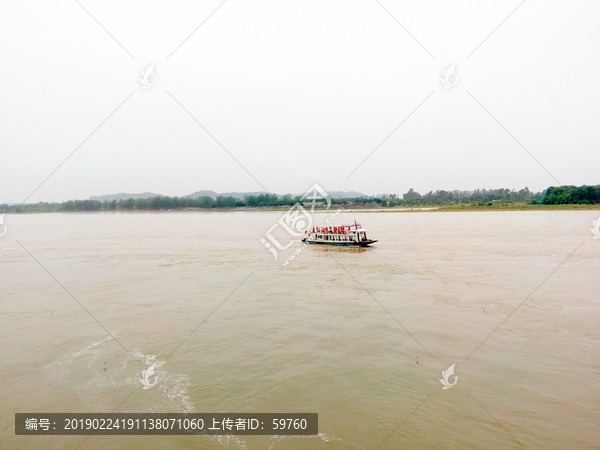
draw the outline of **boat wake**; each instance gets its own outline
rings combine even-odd
[[[138,388],[151,397],[144,404],[144,410],[130,412],[162,412],[166,410],[186,412],[193,412],[194,405],[188,394],[190,383],[186,375],[171,373],[163,367],[167,362],[156,360],[156,356],[135,351],[131,352],[131,356],[123,357],[122,350],[118,356],[113,345],[104,345],[114,339],[108,335],[76,350],[67,352],[42,368],[42,372],[59,385],[69,386],[69,391],[75,393],[78,399],[94,412],[110,411],[115,405],[115,397],[121,395],[125,386],[132,390]],[[143,370],[147,369],[154,364],[154,376],[158,379],[152,389],[142,390],[141,380]]]
[[[275,450],[277,443],[285,440],[298,439],[306,440],[307,439],[311,439],[320,441],[324,443],[335,442],[342,442],[341,439],[330,436],[325,433],[320,433],[316,435],[306,435],[292,436],[288,435],[284,436],[280,435],[274,436],[271,437],[271,443],[267,450]]]
[[[301,435],[297,436],[281,435],[271,436],[269,445],[267,450],[277,450],[280,444],[286,441],[294,439],[295,440],[309,440],[318,441],[321,443],[330,443],[337,442],[342,443],[342,440],[328,435],[324,433],[320,433],[316,435]],[[222,435],[220,436],[214,436],[220,445],[226,448],[234,448],[237,450],[246,450],[248,445],[238,436]],[[319,445],[316,441],[315,444]]]
[[[133,356],[137,359],[142,361],[149,367],[154,366],[154,371],[157,381],[155,386],[146,392],[159,391],[161,399],[152,403],[152,411],[144,411],[147,412],[163,412],[167,409],[182,410],[183,413],[193,413],[194,405],[188,394],[188,390],[190,386],[190,382],[187,375],[177,374],[172,374],[162,368],[166,363],[166,361],[157,361],[155,355],[148,355],[137,352],[132,352]],[[142,375],[138,372],[131,378],[126,381],[135,381],[139,386],[140,382],[139,376]],[[166,405],[171,408],[165,408]]]

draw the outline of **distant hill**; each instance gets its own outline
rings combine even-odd
[[[350,198],[367,197],[367,195],[365,194],[353,191],[328,191],[328,195],[329,194],[331,198]]]
[[[202,197],[207,196],[216,199],[216,197],[221,194],[219,194],[214,191],[210,190],[201,190],[188,195],[183,196],[183,198],[189,198],[193,199]]]
[[[105,200],[109,201],[116,200],[126,200],[130,198],[135,199],[142,198],[146,198],[159,197],[163,195],[147,192],[138,194],[122,193],[113,194],[98,196],[91,196],[89,200],[95,200],[103,202]]]
[[[262,194],[266,194],[266,192],[262,191],[258,191],[260,192],[231,192],[218,194],[224,197],[232,197],[238,199],[243,199],[245,195],[253,196],[257,196]]]
[[[183,197],[194,199],[206,196],[216,200],[217,196],[230,197],[243,200],[246,195],[255,196],[266,193],[261,191],[253,192],[230,192],[220,193],[210,190],[201,190],[185,196]],[[131,198],[133,199],[158,197],[164,195],[147,192],[136,194],[122,193],[98,196],[91,196],[89,200],[95,200],[103,202],[105,200],[109,201],[116,200],[125,200]],[[353,198],[364,197],[367,195],[354,191],[328,191],[331,198]],[[301,196],[305,194],[298,194]],[[280,194],[278,197],[282,197]]]
[[[184,196],[184,198],[191,198],[193,199],[205,196],[208,196],[214,199],[218,196],[227,197],[232,197],[238,199],[243,199],[245,195],[257,196],[261,194],[266,194],[262,191],[258,192],[234,192],[218,193],[214,191],[210,190],[201,190],[203,191],[198,191],[188,195]]]
[[[199,191],[184,197],[192,198],[196,198],[204,196],[208,196],[214,199],[218,196],[228,197],[232,197],[238,199],[244,199],[245,195],[252,196],[257,196],[265,193],[264,191],[252,192],[233,192],[217,193],[213,191]],[[366,195],[358,192],[350,191],[349,192],[343,191],[328,191],[330,197],[335,198],[352,198],[365,197]],[[282,195],[278,194],[278,197],[282,197]],[[303,193],[298,195],[301,196],[305,194]]]

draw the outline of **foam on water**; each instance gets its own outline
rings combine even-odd
[[[162,399],[152,404],[156,406],[157,410],[151,412],[165,412],[165,405],[177,410],[182,409],[184,413],[189,413],[193,412],[194,404],[190,399],[188,392],[190,385],[189,376],[180,374],[170,374],[167,370],[161,369],[166,363],[166,361],[157,361],[155,355],[145,354],[138,351],[132,353],[135,358],[143,361],[149,367],[154,364],[155,375],[159,378],[155,387],[151,389],[160,391]],[[140,371],[133,379],[139,384],[139,380],[142,376]]]
[[[69,352],[59,357],[42,368],[42,372],[48,374],[58,381],[64,381],[68,378],[72,378],[75,366],[80,370],[81,357],[88,357],[86,367],[91,370],[97,363],[105,352],[101,347],[101,345],[113,339],[111,336],[106,336],[78,350]],[[125,360],[125,365],[118,369],[117,373],[121,372],[126,366],[127,362]],[[80,372],[78,377],[83,376]],[[97,375],[93,372],[92,376]]]
[[[315,440],[323,443],[338,442],[343,442],[341,439],[330,436],[325,433],[320,433],[316,435],[300,435],[296,436],[284,435],[279,435],[271,436],[268,450],[276,450],[278,444],[288,440]],[[218,436],[214,436],[220,445],[226,448],[229,448],[233,445],[236,450],[245,450],[248,448],[246,442],[239,437],[241,436],[223,435]]]
[[[319,433],[315,435],[302,435],[294,436],[286,435],[284,436],[280,435],[272,436],[271,439],[272,442],[268,448],[268,450],[275,450],[277,443],[278,443],[284,440],[298,439],[305,440],[311,439],[320,441],[325,443],[334,442],[343,442],[341,439],[330,436],[325,433]]]
[[[155,363],[155,374],[158,380],[155,386],[147,391],[152,391],[153,401],[147,403],[152,410],[148,411],[145,407],[144,412],[163,412],[168,409],[173,410],[182,410],[187,413],[193,411],[194,405],[188,394],[190,383],[186,375],[172,374],[164,368],[166,361],[157,361],[155,355],[144,354],[139,351],[132,351],[133,360],[129,355],[121,359],[119,363],[106,367],[103,361],[114,360],[114,349],[103,345],[112,340],[112,336],[106,336],[88,344],[80,349],[68,352],[53,361],[42,368],[42,372],[48,375],[58,383],[68,382],[73,392],[89,407],[98,412],[99,405],[102,409],[109,409],[114,403],[114,399],[111,393],[124,386],[141,387],[140,378],[143,378],[142,371]],[[141,361],[146,367],[138,367]],[[82,372],[81,367],[86,367],[87,371]]]

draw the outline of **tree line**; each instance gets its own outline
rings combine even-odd
[[[572,186],[550,187],[545,191],[533,193],[527,187],[518,191],[507,189],[480,189],[472,191],[451,191],[439,190],[421,194],[411,189],[401,196],[397,194],[338,199],[332,199],[332,205],[374,205],[386,207],[407,206],[447,206],[459,204],[470,204],[487,205],[517,203],[542,204],[591,204],[600,203],[600,185],[595,186]],[[291,206],[301,201],[301,196],[293,196],[289,194],[282,196],[267,193],[254,196],[248,195],[242,199],[219,196],[214,199],[208,196],[193,198],[160,196],[158,197],[107,201],[89,200],[72,200],[56,203],[39,202],[35,204],[13,205],[0,205],[0,210],[7,212],[56,212],[134,210],[165,210],[191,208],[213,209],[218,208],[262,207],[276,207]]]
[[[579,187],[571,186],[549,187],[543,200],[543,204],[595,204],[600,203],[600,185],[592,186],[584,186]]]

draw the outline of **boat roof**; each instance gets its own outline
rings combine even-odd
[[[352,229],[347,230],[347,232],[353,233],[357,232],[366,231],[368,230],[364,228],[360,228],[356,229],[352,228]],[[326,231],[324,230],[315,230],[314,234],[315,233],[323,233]]]

